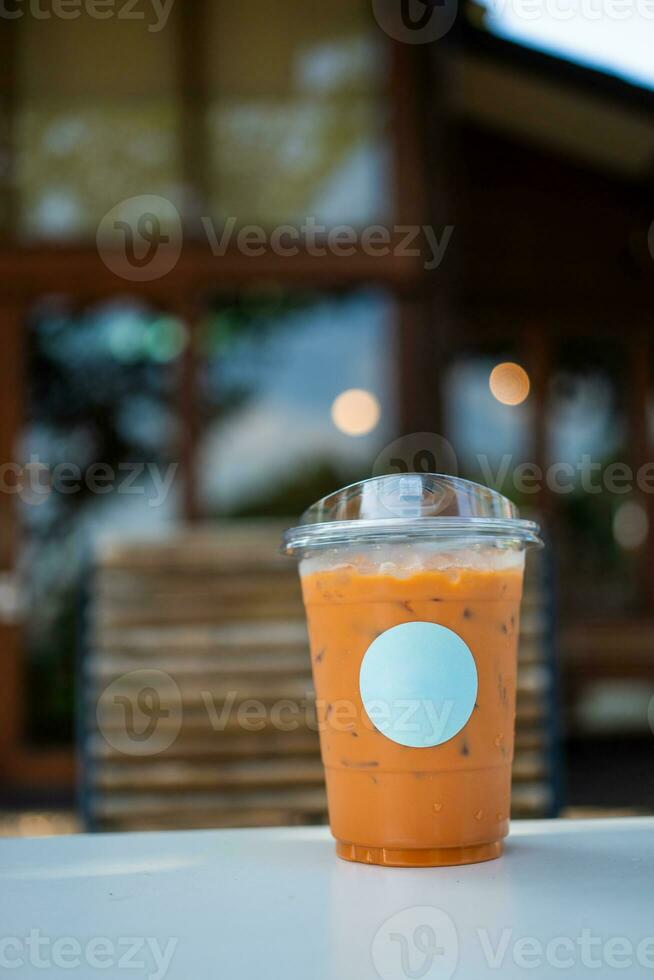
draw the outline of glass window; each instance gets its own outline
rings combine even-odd
[[[529,397],[529,379],[511,349],[499,349],[475,354],[461,354],[454,358],[445,373],[443,391],[448,439],[451,443],[458,463],[459,475],[495,487],[520,504],[521,500],[520,485],[514,481],[515,468],[525,462],[533,461],[530,456],[531,446],[532,407]],[[533,505],[533,495],[525,501]],[[514,375],[518,386],[513,391]]]
[[[204,106],[200,89],[192,120],[182,110],[182,59],[179,9],[174,4],[161,30],[154,6],[142,20],[115,17],[102,21],[83,12],[75,19],[25,17],[17,22],[17,106],[13,129],[19,208],[18,234],[24,238],[94,239],[100,218],[122,200],[144,194],[166,197],[189,217],[236,218],[239,225],[254,223],[267,226],[313,218],[319,223],[365,225],[392,214],[382,87],[385,47],[364,0],[341,0],[318,7],[288,0],[282,10],[260,0],[250,2],[246,16],[237,4],[206,1],[206,47],[198,52],[207,78]],[[200,158],[193,157],[194,174],[183,173],[183,138],[200,125]]]
[[[23,17],[19,22],[17,71],[18,105],[15,127],[16,155],[21,236],[35,238],[94,238],[100,218],[120,200],[140,194],[158,194],[176,200],[180,178],[178,156],[179,113],[176,98],[175,8],[165,29],[155,32],[148,30],[157,23],[114,17],[102,21],[83,13],[76,19]]]
[[[557,366],[549,385],[548,436],[550,459],[551,486],[559,521],[558,548],[564,607],[592,611],[601,616],[635,606],[638,600],[638,573],[639,553],[647,538],[646,515],[638,498],[633,453],[629,443],[626,420],[625,353],[619,344],[596,340],[592,347],[583,341],[569,341],[558,351]]]
[[[239,4],[211,3],[212,24],[208,34],[212,48],[208,61],[211,97],[209,124],[211,152],[212,213],[219,217],[235,215],[240,221],[273,224],[314,216],[318,221],[364,225],[392,214],[383,131],[385,122],[381,103],[385,52],[380,33],[373,25],[369,4],[360,0],[334,0],[328,4],[307,4],[299,0],[285,0],[283,15],[265,0],[252,0],[245,16]]]
[[[26,637],[29,671],[31,734],[36,738],[63,740],[72,738],[72,693],[81,572],[91,544],[98,534],[154,531],[179,512],[176,457],[177,427],[174,410],[179,358],[187,339],[183,327],[175,320],[133,303],[107,304],[76,316],[61,302],[50,301],[37,307],[29,324],[26,419],[20,455],[25,465],[21,480],[20,514],[23,531],[22,573],[27,596]]]
[[[203,511],[208,514],[294,515],[334,487],[371,475],[373,460],[395,432],[396,412],[391,351],[393,342],[392,305],[384,294],[367,290],[331,298],[312,295],[247,295],[216,308],[204,327],[201,384],[203,427],[199,459],[199,482]]]

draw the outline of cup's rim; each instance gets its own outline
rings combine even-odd
[[[517,518],[466,517],[423,517],[418,519],[412,518],[400,518],[329,522],[299,525],[289,529],[283,535],[282,550],[286,555],[296,556],[308,551],[341,546],[371,544],[386,542],[433,541],[456,542],[463,546],[475,543],[489,543],[493,540],[507,544],[513,543],[524,548],[538,548],[543,546],[539,525],[535,522]]]

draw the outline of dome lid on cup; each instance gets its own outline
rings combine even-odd
[[[318,548],[332,547],[345,544],[363,544],[393,540],[397,541],[453,539],[477,542],[490,539],[503,540],[525,547],[542,545],[539,526],[533,522],[520,519],[519,511],[510,500],[498,492],[470,481],[439,474],[409,473],[377,477],[351,485],[319,500],[304,513],[298,526],[290,529],[283,535],[283,551],[292,555]]]

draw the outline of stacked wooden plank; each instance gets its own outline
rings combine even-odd
[[[90,592],[82,686],[84,693],[83,721],[84,799],[89,825],[104,829],[137,829],[283,825],[321,822],[327,818],[305,622],[295,564],[277,553],[282,527],[275,523],[236,522],[190,531],[180,531],[161,541],[107,541],[99,550]],[[521,654],[514,806],[517,814],[542,814],[550,807],[550,775],[546,758],[547,684],[543,666],[544,619],[539,589],[531,587],[526,600]]]
[[[552,601],[545,552],[533,552],[528,558],[520,630],[517,696],[516,743],[513,776],[512,817],[536,817],[553,815],[559,806],[558,715],[559,711],[554,649]]]
[[[654,677],[654,664],[652,654],[654,647],[654,621],[649,617],[631,617],[620,620],[610,619],[571,624],[561,633],[561,656],[564,673],[564,714],[566,733],[579,736],[587,735],[589,727],[605,735],[648,734],[650,725],[654,722],[654,701],[648,719],[648,712],[644,705],[651,694]],[[615,713],[604,712],[600,705],[594,706],[595,697],[604,690],[618,694],[621,688],[625,692],[624,708]],[[630,700],[634,697],[634,710],[630,713]]]
[[[99,550],[88,617],[89,639],[84,681],[86,692],[86,809],[91,825],[119,829],[280,825],[323,821],[326,811],[304,617],[295,564],[279,555],[281,524],[246,522],[180,532],[152,542],[107,541]],[[119,677],[118,695],[136,702],[144,684],[159,696],[156,737],[150,744],[131,740],[125,733],[124,702],[109,703],[102,693]],[[148,720],[146,712],[133,723],[143,729]]]

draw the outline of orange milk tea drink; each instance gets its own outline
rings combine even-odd
[[[353,861],[399,867],[467,864],[498,858],[508,832],[515,715],[517,647],[525,549],[540,543],[536,524],[519,520],[515,507],[502,495],[464,480],[429,474],[379,477],[347,488],[316,503],[284,538],[287,552],[298,556],[308,623],[331,827],[340,857]]]

